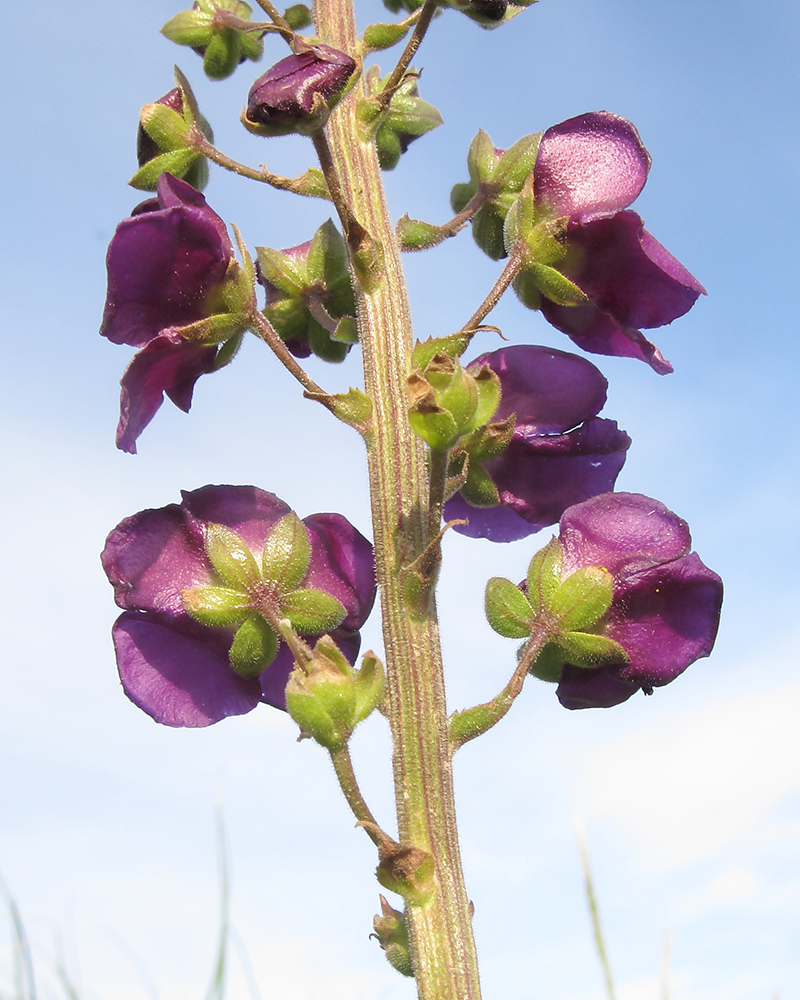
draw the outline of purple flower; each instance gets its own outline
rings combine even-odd
[[[628,661],[592,669],[565,663],[557,691],[558,700],[567,708],[608,707],[622,703],[640,689],[646,693],[673,680],[694,661],[711,653],[718,627],[722,597],[722,581],[692,552],[688,525],[659,502],[638,494],[606,493],[572,507],[561,518],[559,535],[563,553],[562,579],[584,567],[603,566],[614,578],[613,600],[605,618],[604,635],[618,643],[628,656]]]
[[[273,494],[252,487],[208,486],[183,494],[182,503],[141,512],[122,521],[109,535],[102,556],[103,566],[115,590],[116,603],[124,610],[112,629],[120,678],[126,695],[157,722],[174,727],[200,727],[253,710],[261,701],[285,710],[285,689],[294,658],[283,642],[271,664],[257,676],[242,676],[231,667],[230,655],[236,629],[233,625],[212,627],[202,624],[186,610],[187,594],[220,584],[220,576],[209,556],[208,535],[211,526],[231,529],[259,564],[267,538],[291,509]],[[343,516],[326,512],[303,519],[311,558],[301,586],[326,592],[340,603],[344,616],[330,633],[351,663],[359,652],[359,631],[372,609],[376,589],[371,545]]]
[[[589,298],[587,304],[563,306],[543,296],[540,307],[546,319],[582,348],[593,353],[640,358],[661,374],[672,371],[672,367],[638,329],[665,325],[688,311],[705,289],[645,228],[638,214],[626,210],[642,190],[652,161],[633,124],[608,112],[595,112],[573,118],[547,130],[542,137],[534,173],[534,193],[537,206],[553,218],[566,218],[566,258],[556,266]]]
[[[143,202],[117,228],[107,253],[108,291],[100,333],[114,343],[140,348],[123,376],[120,421],[117,432],[117,447],[134,454],[136,450],[135,440],[159,408],[165,392],[179,408],[189,411],[194,384],[200,375],[214,370],[217,348],[182,341],[177,329],[208,317],[218,311],[217,297],[234,255],[224,222],[208,206],[204,197],[189,184],[168,174],[160,175],[156,198]]]
[[[341,97],[357,68],[356,62],[348,55],[329,46],[321,44],[306,49],[281,60],[257,80],[250,89],[247,106],[243,121],[250,130],[263,135],[278,135],[296,132],[305,133],[315,131],[323,125],[328,112]]]
[[[517,540],[556,522],[567,508],[591,496],[611,490],[625,460],[630,438],[611,420],[596,417],[606,401],[607,382],[596,367],[581,357],[544,347],[519,345],[501,349],[476,359],[469,367],[473,372],[486,364],[500,378],[502,399],[493,419],[499,422],[515,414],[516,420],[510,443],[502,453],[481,463],[496,487],[500,504],[486,507],[472,506],[460,493],[448,501],[444,510],[446,520],[465,518],[470,523],[454,527],[459,533],[501,542]]]

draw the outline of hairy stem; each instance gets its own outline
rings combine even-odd
[[[382,91],[374,98],[384,111],[388,107],[392,97],[402,82],[404,76],[426,33],[438,6],[438,0],[425,0],[418,17],[412,34],[399,60]]]
[[[355,775],[348,746],[344,745],[329,751],[331,760],[341,789],[355,817],[360,823],[365,824],[364,828],[374,843],[378,843],[380,838],[371,827],[377,828],[377,824],[373,815],[362,795]]]
[[[475,333],[485,317],[492,311],[519,272],[522,262],[521,256],[516,253],[512,253],[499,277],[481,305],[462,328],[460,332],[466,333],[471,335]]]
[[[423,902],[407,902],[406,910],[419,996],[425,1000],[480,1000],[480,990],[469,903],[464,886],[457,835],[441,653],[433,594],[416,594],[408,567],[425,552],[429,527],[428,481],[423,443],[412,432],[407,417],[406,381],[411,367],[411,319],[398,247],[386,205],[374,144],[360,138],[354,102],[365,97],[360,83],[334,110],[326,128],[334,169],[343,191],[343,205],[359,222],[362,259],[352,237],[348,240],[357,287],[358,322],[364,363],[366,391],[374,403],[373,430],[367,447],[376,567],[381,596],[397,811],[399,842],[433,857],[432,891]],[[357,52],[359,45],[351,0],[317,0],[315,13],[319,37],[342,51]],[[346,231],[350,220],[341,218]]]

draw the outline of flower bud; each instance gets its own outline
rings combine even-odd
[[[185,180],[198,190],[202,190],[208,182],[208,162],[193,146],[193,134],[196,127],[209,142],[213,142],[213,133],[207,120],[199,113],[194,96],[183,74],[176,70],[178,86],[153,103],[142,107],[137,135],[137,160],[140,168],[129,183],[140,190],[155,190],[159,176],[166,172]]]
[[[414,977],[413,964],[411,958],[407,923],[403,913],[392,908],[386,899],[382,895],[380,898],[382,914],[375,916],[373,922],[374,934],[385,953],[388,961],[403,976]]]
[[[394,169],[402,154],[406,152],[411,142],[442,124],[442,117],[437,109],[420,98],[418,88],[419,72],[411,70],[407,72],[400,85],[392,96],[387,111],[380,121],[375,134],[375,138],[379,163],[383,170]],[[378,67],[371,67],[366,79],[368,92],[374,96],[382,90],[389,78],[380,79]]]
[[[413,428],[433,450],[445,451],[455,446],[460,438],[476,430],[490,419],[499,402],[500,396],[499,381],[496,375],[486,366],[472,372],[462,367],[459,361],[445,354],[436,354],[428,363],[423,372],[415,371],[409,379],[409,393],[411,401],[409,419]]]
[[[323,637],[317,642],[313,655],[303,668],[297,667],[291,675],[286,690],[287,709],[290,715],[303,731],[328,749],[334,749],[346,743],[357,721],[356,712],[356,691],[352,669],[329,637]]]
[[[175,43],[190,46],[203,57],[204,72],[212,79],[223,79],[231,75],[237,66],[246,59],[258,60],[264,51],[260,33],[246,30],[243,23],[249,21],[253,9],[243,0],[196,0],[191,10],[180,12],[162,27],[162,34]]]
[[[257,80],[250,89],[247,106],[241,121],[250,132],[266,136],[284,135],[293,133],[310,134],[323,127],[330,111],[344,94],[357,69],[357,64],[349,55],[321,43],[291,55],[280,61]]]

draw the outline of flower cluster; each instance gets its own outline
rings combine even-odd
[[[519,539],[556,522],[568,507],[596,494],[611,490],[624,462],[631,439],[611,420],[596,416],[606,402],[607,381],[593,364],[577,356],[545,347],[520,345],[504,348],[477,358],[467,368],[474,373],[487,366],[500,380],[501,398],[493,419],[499,422],[513,418],[513,429],[505,449],[481,462],[478,448],[469,457],[469,476],[462,490],[445,504],[444,515],[448,521],[463,519],[467,523],[454,525],[456,532],[504,543]]]
[[[359,630],[370,613],[376,592],[371,544],[342,516],[330,513],[311,515],[300,523],[282,500],[255,487],[209,486],[183,494],[182,503],[141,512],[122,521],[109,535],[101,558],[122,613],[112,629],[121,683],[128,697],[157,722],[176,727],[200,727],[253,710],[261,701],[285,710],[285,688],[294,663],[291,651],[274,635],[274,608],[304,637],[328,632],[350,662],[354,661],[360,645]],[[325,617],[330,627],[317,627]]]

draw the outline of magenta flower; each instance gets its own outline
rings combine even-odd
[[[358,66],[349,55],[324,44],[319,44],[282,59],[257,80],[250,89],[243,122],[250,130],[263,135],[279,135],[297,132],[304,133],[315,131],[323,125],[329,111],[341,97]]]
[[[543,289],[540,307],[545,318],[582,348],[592,353],[640,358],[662,375],[673,368],[639,330],[665,325],[687,312],[705,289],[645,228],[638,214],[626,210],[643,188],[652,161],[633,124],[608,112],[595,112],[573,118],[547,130],[542,137],[534,173],[534,192],[537,208],[551,218],[566,218],[566,258],[555,266],[589,298],[584,305],[562,305],[551,300]]]
[[[136,438],[158,410],[165,392],[178,407],[188,412],[195,382],[200,375],[214,370],[218,348],[182,341],[177,329],[213,315],[219,308],[217,297],[234,255],[224,222],[208,206],[204,197],[189,184],[168,174],[160,175],[156,198],[143,202],[117,228],[107,253],[108,291],[100,333],[114,343],[140,348],[122,377],[120,422],[117,431],[117,447],[134,454]]]
[[[688,525],[659,502],[638,494],[607,493],[570,508],[561,519],[559,536],[563,552],[562,579],[584,567],[601,566],[614,576],[613,598],[601,633],[621,645],[629,660],[592,669],[565,663],[557,690],[559,700],[566,708],[608,707],[622,703],[640,689],[648,694],[678,677],[693,661],[710,654],[716,637],[722,600],[722,583],[717,574],[707,568],[692,551]]]
[[[445,519],[467,519],[469,524],[453,526],[459,533],[504,542],[520,539],[556,522],[567,508],[594,495],[611,490],[625,460],[630,438],[614,421],[597,417],[606,400],[607,381],[595,366],[579,356],[543,347],[519,345],[501,349],[478,358],[468,366],[472,372],[487,364],[500,378],[502,398],[493,420],[499,422],[515,414],[516,420],[510,443],[502,453],[480,463],[496,487],[499,503],[494,506],[473,506],[462,493],[445,503]]]
[[[123,613],[112,628],[120,678],[126,695],[157,722],[174,727],[200,727],[253,710],[261,701],[285,710],[285,687],[294,662],[291,653],[282,640],[264,670],[246,670],[232,665],[234,641],[243,627],[270,632],[258,614],[244,604],[231,612],[230,597],[236,595],[227,555],[213,548],[215,538],[233,539],[236,566],[267,566],[265,547],[290,514],[290,508],[274,495],[253,487],[209,486],[183,494],[182,503],[141,512],[122,521],[109,535],[101,559]],[[371,611],[376,589],[371,545],[343,516],[330,513],[305,517],[301,545],[306,547],[306,562],[292,563],[292,547],[284,544],[275,558],[284,559],[295,598],[300,589],[337,606],[334,628],[326,629],[352,663],[360,646],[359,630]],[[199,621],[197,605],[208,614],[220,614],[219,595],[228,595],[230,623],[212,627]],[[273,600],[279,583],[266,584],[260,579],[250,580],[250,594]],[[314,616],[306,608],[302,613],[310,623]]]

